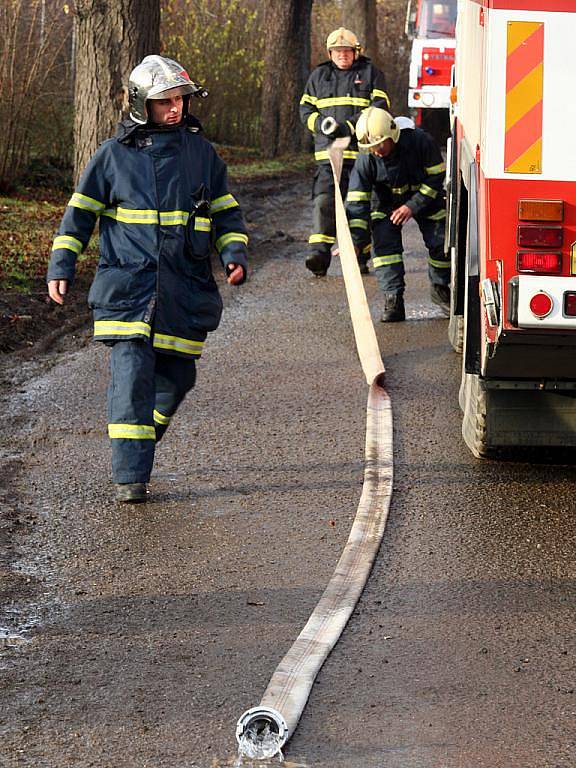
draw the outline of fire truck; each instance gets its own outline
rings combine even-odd
[[[457,4],[457,0],[409,0],[406,19],[406,35],[413,40],[409,72],[408,107],[415,111],[417,124],[422,121],[422,110],[448,110],[450,106],[451,69],[454,63],[454,41]]]
[[[458,0],[451,139],[448,143],[447,172],[447,244],[452,256],[451,310],[448,335],[453,348],[464,356],[459,399],[463,414],[462,434],[466,443],[476,457],[491,455],[503,447],[534,446],[576,447],[576,150],[573,138],[576,115],[571,54],[576,38],[576,2],[572,0]]]

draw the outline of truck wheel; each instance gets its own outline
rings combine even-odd
[[[487,443],[486,412],[486,391],[482,388],[479,375],[467,373],[463,370],[459,396],[460,405],[463,412],[462,429],[462,434],[466,444],[475,457],[482,458],[490,455],[490,449]]]
[[[464,319],[462,315],[454,315],[451,309],[448,328],[448,339],[454,351],[458,354],[462,354],[463,350],[464,334]]]

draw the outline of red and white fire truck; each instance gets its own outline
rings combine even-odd
[[[448,109],[450,105],[451,70],[454,63],[455,29],[457,6],[457,0],[409,0],[406,21],[406,35],[413,40],[410,63],[409,78],[408,107],[416,111],[417,122],[421,122],[422,109]]]
[[[576,446],[576,144],[575,140],[576,112],[571,58],[576,36],[576,0],[459,0],[458,9],[452,137],[448,147],[447,206],[447,243],[452,255],[452,302],[448,336],[454,348],[464,353],[459,402],[463,411],[463,437],[475,456],[486,456],[499,446]]]

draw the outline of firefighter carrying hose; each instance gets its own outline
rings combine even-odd
[[[354,130],[362,109],[374,105],[389,108],[389,103],[384,76],[361,52],[361,45],[353,32],[341,27],[330,34],[326,44],[329,60],[316,67],[311,74],[300,102],[300,120],[314,134],[316,169],[313,186],[314,209],[313,220],[313,231],[309,238],[309,255],[306,261],[306,267],[318,277],[326,275],[331,261],[331,249],[336,239],[334,183],[327,148],[335,137],[352,136],[351,145],[344,153],[342,174],[340,184],[343,198],[345,198],[350,171],[358,153]],[[362,271],[367,271],[368,253],[359,257]]]
[[[230,284],[239,285],[247,278],[247,234],[238,203],[228,191],[226,166],[202,134],[199,122],[189,113],[190,95],[207,95],[176,61],[155,55],[147,57],[131,73],[129,83],[130,118],[120,124],[116,137],[103,143],[89,162],[70,201],[53,244],[47,278],[50,298],[61,305],[74,277],[76,260],[85,248],[98,221],[100,237],[100,261],[87,299],[94,315],[94,338],[111,347],[111,379],[108,394],[108,431],[112,447],[112,469],[118,502],[145,502],[156,446],[186,394],[195,385],[196,361],[201,355],[207,334],[218,327],[223,305],[212,271],[209,248],[213,242]]]
[[[444,191],[445,165],[439,149],[431,137],[404,118],[395,119],[384,109],[370,107],[364,111],[357,122],[356,133],[361,152],[351,173],[346,202],[346,210],[354,244],[360,254],[372,238],[372,262],[380,287],[384,294],[384,308],[381,318],[382,322],[405,321],[402,227],[409,219],[414,218],[421,232],[428,251],[428,273],[431,285],[431,300],[448,316],[450,307],[450,258],[444,251],[445,207],[445,195]]]

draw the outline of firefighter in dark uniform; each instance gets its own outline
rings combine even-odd
[[[75,261],[85,248],[98,221],[100,238],[100,259],[88,300],[94,316],[94,338],[111,346],[111,377],[108,395],[108,431],[112,447],[112,469],[118,502],[145,502],[157,442],[161,439],[184,396],[195,385],[195,362],[201,355],[207,334],[218,327],[223,305],[211,268],[210,250],[213,243],[231,285],[241,284],[247,277],[247,234],[238,203],[228,191],[226,166],[202,134],[199,122],[188,112],[191,95],[207,95],[176,61],[155,55],[147,57],[131,72],[129,86],[130,118],[120,124],[116,138],[104,141],[88,164],[66,210],[53,246],[47,277],[50,297],[61,305],[75,274]]]
[[[445,209],[445,196],[444,189],[445,165],[440,150],[430,135],[415,127],[405,118],[398,118],[398,123],[386,110],[370,107],[362,113],[356,128],[358,143],[361,152],[351,173],[346,202],[346,209],[353,240],[359,254],[372,239],[372,262],[380,287],[384,294],[384,310],[381,317],[382,322],[405,321],[402,227],[409,219],[414,218],[421,232],[428,251],[428,273],[431,285],[431,299],[445,314],[449,314],[450,300],[450,259],[444,251]]]
[[[325,276],[331,261],[331,249],[336,239],[334,192],[333,176],[328,156],[328,147],[333,139],[340,136],[351,136],[350,146],[344,153],[340,188],[345,199],[350,170],[358,154],[354,130],[357,120],[362,110],[372,105],[388,108],[389,104],[384,76],[361,52],[361,46],[355,34],[344,28],[338,28],[327,37],[327,49],[330,60],[318,65],[311,74],[300,102],[300,115],[302,123],[314,134],[316,169],[313,187],[314,209],[313,231],[309,238],[309,255],[306,261],[307,268],[318,276]],[[361,268],[366,272],[369,253],[360,256]]]

